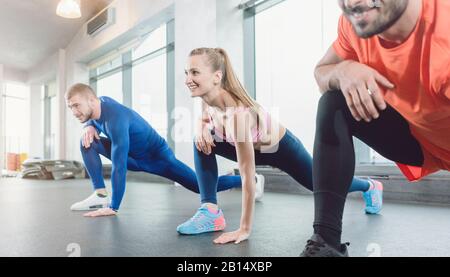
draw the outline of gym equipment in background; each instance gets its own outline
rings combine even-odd
[[[86,172],[84,167],[81,163],[76,161],[56,160],[28,160],[23,163],[21,172],[20,177],[26,179],[55,180],[69,179],[73,178],[77,179],[86,178]]]

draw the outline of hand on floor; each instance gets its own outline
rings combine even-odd
[[[109,216],[113,216],[117,214],[118,213],[110,208],[103,208],[95,211],[89,212],[83,215],[86,217],[94,217]]]
[[[235,242],[235,244],[239,244],[239,243],[248,239],[250,235],[250,232],[239,229],[239,230],[234,231],[232,232],[228,232],[223,234],[216,239],[215,238],[214,243],[219,244],[224,244],[232,242]]]

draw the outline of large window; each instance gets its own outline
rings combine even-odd
[[[268,0],[264,1],[256,1],[257,5],[246,9],[245,14],[246,46],[246,85],[259,102],[275,116],[279,118],[280,122],[298,136],[309,152],[313,152],[317,106],[320,96],[313,72],[317,63],[337,36],[337,27],[338,19],[341,13],[336,1],[323,0],[308,2],[307,6],[303,1],[293,0]],[[355,140],[356,156],[358,164],[383,163],[389,162],[359,141]]]
[[[132,79],[132,92],[133,90],[132,106],[140,115],[150,123],[161,136],[167,139],[168,125],[167,96],[167,56],[165,48],[166,42],[166,28],[164,26],[149,34],[140,46],[133,49],[133,60],[136,60],[133,66]]]
[[[96,91],[98,96],[107,96],[112,98],[120,103],[123,103],[122,79],[122,72],[117,72],[104,78],[98,80],[97,85],[97,89]]]
[[[168,131],[173,124],[173,122],[168,111],[172,110],[173,106],[173,95],[174,91],[173,86],[174,72],[173,51],[174,47],[173,38],[173,21],[159,27],[136,39],[122,54],[109,57],[101,57],[102,63],[95,63],[90,72],[90,83],[95,89],[98,96],[108,96],[125,105],[130,107],[142,116],[160,135],[168,140],[169,145],[174,148],[174,143],[168,135]]]
[[[320,96],[316,88],[312,71],[320,56],[321,33],[320,18],[320,1],[309,1],[306,10],[303,1],[293,0],[288,0],[278,4],[255,15],[255,43],[256,99],[274,115],[279,117],[280,122],[298,136],[312,154],[315,124],[316,104]]]
[[[162,25],[162,26],[143,37],[139,45],[133,48],[133,60],[137,60],[141,58],[144,58],[151,53],[155,53],[159,50],[166,47],[167,43],[167,25]]]
[[[29,97],[30,90],[29,87],[21,84],[7,83],[5,86],[1,101],[3,101],[3,113],[4,122],[2,122],[3,133],[4,135],[1,142],[5,153],[13,153],[15,154],[28,153],[29,149],[29,142],[30,116],[29,112],[30,108]]]

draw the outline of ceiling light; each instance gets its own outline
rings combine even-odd
[[[56,12],[57,15],[65,18],[69,18],[71,19],[76,18],[80,18],[81,16],[80,4],[80,0],[60,0],[57,7]]]

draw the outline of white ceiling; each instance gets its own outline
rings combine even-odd
[[[0,64],[4,64],[8,68],[26,71],[31,69],[46,58],[52,56],[59,48],[66,48],[69,43],[80,29],[84,23],[114,0],[81,0],[82,19],[65,19],[60,17],[55,14],[56,8],[59,0],[0,0]]]

